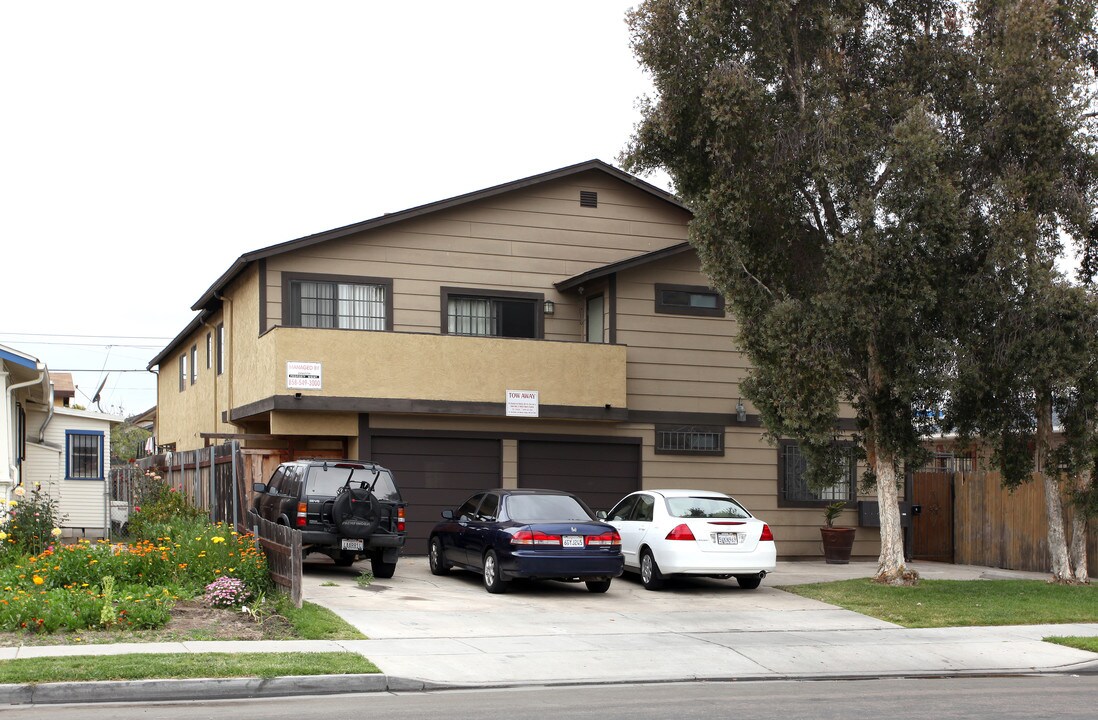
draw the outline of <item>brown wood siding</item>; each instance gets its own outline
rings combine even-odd
[[[701,286],[709,284],[694,253],[687,252],[623,272],[617,283],[617,341],[629,347],[628,383],[629,409],[639,411],[708,412],[734,414],[737,400],[741,397],[739,385],[747,371],[748,361],[736,346],[736,325],[729,312],[723,317],[704,317],[655,313],[655,287],[658,283]]]
[[[518,486],[525,488],[540,488],[560,490],[574,494],[581,498],[594,510],[609,510],[616,502],[629,493],[640,488],[640,444],[585,442],[558,442],[521,440],[518,446]]]
[[[558,305],[554,315],[545,319],[545,338],[557,340],[581,340],[582,297],[556,294],[553,283],[603,265],[681,243],[686,237],[687,213],[642,191],[599,172],[589,172],[549,182],[370,231],[269,258],[267,278],[267,317],[270,326],[282,324],[281,271],[393,278],[394,288],[394,331],[439,333],[439,287],[444,285],[503,290],[543,292]],[[598,208],[579,207],[580,189],[599,191]]]
[[[426,555],[429,532],[439,520],[442,509],[454,509],[477,490],[501,487],[501,449],[499,440],[375,435],[371,439],[371,459],[392,470],[403,498],[407,504],[407,538],[404,555]]]

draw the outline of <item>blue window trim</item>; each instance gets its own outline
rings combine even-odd
[[[102,481],[104,478],[104,431],[76,430],[66,430],[65,453],[65,479],[76,481]],[[73,436],[98,436],[99,464],[98,473],[98,477],[92,478],[75,478],[70,476],[70,454],[71,444],[69,438]]]

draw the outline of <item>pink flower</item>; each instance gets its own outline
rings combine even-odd
[[[135,512],[140,512],[140,508],[139,506],[135,506],[134,509]]]

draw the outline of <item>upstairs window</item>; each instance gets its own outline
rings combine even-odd
[[[698,286],[663,284],[655,284],[655,313],[716,317],[724,317],[724,299],[719,292],[708,287]]]
[[[98,431],[67,430],[66,435],[66,479],[89,480],[103,480],[103,456],[104,432]]]
[[[223,323],[217,324],[216,355],[216,371],[218,375],[223,374],[225,367],[225,328]]]
[[[392,284],[390,280],[366,278],[333,278],[325,276],[288,275],[286,281],[290,305],[289,320],[291,326],[298,327],[364,330],[391,330],[391,306]]]
[[[179,391],[181,392],[185,390],[188,376],[187,363],[187,353],[182,353],[179,358]]]
[[[497,292],[490,295],[482,295],[464,291],[443,288],[443,302],[445,321],[443,331],[448,334],[516,338],[541,338],[543,317],[543,296],[530,293]]]
[[[854,502],[857,498],[857,468],[852,452],[846,453],[841,478],[832,486],[815,492],[809,488],[804,476],[808,463],[794,440],[781,440],[778,447],[779,497],[779,506],[822,506],[839,501]]]
[[[190,352],[190,384],[194,385],[197,379],[198,371],[197,345],[192,345]]]

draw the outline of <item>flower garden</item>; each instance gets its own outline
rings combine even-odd
[[[61,544],[55,502],[39,489],[16,488],[16,496],[0,514],[0,631],[47,633],[96,629],[153,629],[167,624],[173,604],[181,599],[202,598],[209,607],[240,607],[246,602],[262,599],[271,588],[265,557],[250,534],[236,532],[232,527],[212,523],[155,475],[149,474],[141,502],[131,516],[129,542],[121,543],[79,541],[74,544]]]

